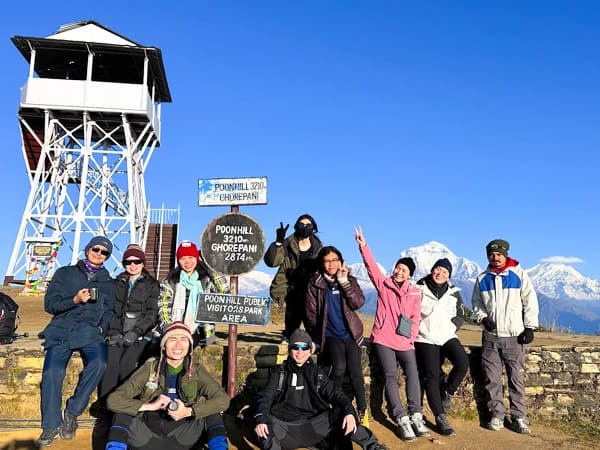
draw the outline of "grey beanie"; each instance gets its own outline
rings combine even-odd
[[[289,339],[289,343],[290,345],[298,342],[305,343],[312,347],[312,340],[309,334],[304,330],[300,329],[296,329],[291,335]]]
[[[107,237],[103,236],[94,236],[89,242],[86,246],[84,252],[86,256],[88,252],[92,247],[99,245],[103,246],[104,247],[108,250],[109,254],[107,258],[112,254],[113,246],[111,242]]]

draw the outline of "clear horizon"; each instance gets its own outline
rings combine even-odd
[[[280,222],[292,224],[299,215],[308,212],[316,219],[323,243],[337,246],[348,260],[361,260],[353,237],[353,226],[361,225],[376,257],[388,270],[403,250],[434,240],[443,243],[455,253],[484,265],[486,243],[499,236],[511,242],[510,254],[528,268],[547,260],[567,262],[584,276],[600,280],[596,229],[600,220],[600,201],[596,185],[600,139],[600,66],[596,57],[599,38],[600,4],[591,1],[467,2],[316,2],[265,1],[252,5],[239,2],[186,2],[151,5],[140,1],[86,4],[68,0],[55,4],[33,0],[27,7],[10,3],[3,8],[0,53],[4,62],[0,95],[0,128],[3,138],[5,188],[1,198],[5,212],[0,231],[0,276],[5,274],[29,190],[17,119],[20,89],[27,79],[28,65],[9,39],[14,35],[48,37],[65,23],[90,19],[142,45],[161,48],[173,103],[162,105],[162,142],[150,161],[146,177],[147,198],[152,205],[181,206],[180,238],[198,241],[208,222],[229,210],[225,207],[198,207],[198,178],[268,177],[268,205],[239,208],[262,225],[268,246]]]

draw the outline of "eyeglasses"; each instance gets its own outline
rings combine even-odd
[[[290,346],[292,350],[300,350],[304,351],[309,350],[310,346],[308,344],[302,343],[295,343]]]
[[[92,247],[91,250],[92,251],[95,253],[100,253],[104,256],[108,257],[110,254],[111,253],[107,250],[104,250],[98,247]]]
[[[138,265],[143,264],[143,261],[138,259],[134,259],[130,260],[125,260],[123,261],[123,265],[126,266],[133,264]]]
[[[328,264],[338,262],[341,260],[338,258],[334,258],[336,259],[324,259],[323,262],[324,264]]]

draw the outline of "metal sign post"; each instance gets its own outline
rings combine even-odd
[[[250,272],[260,261],[264,253],[265,241],[264,234],[259,224],[249,217],[239,213],[239,204],[267,204],[267,180],[265,176],[258,178],[212,179],[199,179],[199,206],[231,205],[230,213],[216,218],[207,227],[204,231],[201,238],[201,249],[204,260],[209,267],[218,272],[230,276],[230,285],[233,296],[238,296],[238,275]],[[224,322],[229,324],[227,366],[227,392],[230,397],[234,397],[236,392],[237,352],[237,324],[228,320]]]

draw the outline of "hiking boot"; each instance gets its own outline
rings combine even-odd
[[[489,423],[487,424],[487,428],[493,431],[499,431],[504,428],[504,419],[500,417],[493,417]]]
[[[410,418],[411,425],[416,435],[420,437],[426,436],[430,436],[430,430],[426,427],[424,419],[422,413],[413,413]]]
[[[48,447],[52,445],[52,444],[59,435],[59,428],[55,428],[57,429],[43,430],[36,442],[36,447]]]
[[[76,430],[78,426],[77,421],[77,416],[72,414],[65,408],[63,411],[63,421],[59,433],[61,438],[65,440],[71,440],[74,438]]]
[[[436,427],[441,435],[448,436],[454,436],[455,432],[453,428],[451,427],[445,414],[441,414],[435,417]]]
[[[417,438],[412,428],[410,418],[407,416],[403,416],[397,419],[396,422],[398,426],[401,439],[405,441],[413,441]]]
[[[518,433],[523,434],[530,434],[531,432],[530,428],[529,428],[527,420],[523,418],[512,417],[511,424],[511,428]]]
[[[448,391],[443,391],[442,394],[442,409],[444,414],[448,414],[449,413],[451,409],[451,405],[454,395],[449,393]]]

